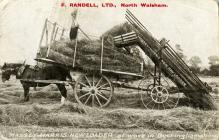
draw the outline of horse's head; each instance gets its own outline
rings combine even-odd
[[[23,63],[4,63],[4,64],[1,69],[2,71],[2,82],[4,82],[8,80],[9,80],[11,75],[16,75],[16,77],[19,73],[20,75],[20,69],[24,69],[25,65],[25,63],[21,64]]]
[[[12,69],[5,69],[7,70],[2,70],[2,82],[4,82],[10,79],[10,77],[12,74]]]

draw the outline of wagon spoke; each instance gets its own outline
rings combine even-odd
[[[157,93],[159,91],[157,87],[154,88],[155,93]],[[152,88],[152,90],[153,90],[153,89]]]
[[[95,96],[100,106],[102,107],[102,105],[98,97],[97,96],[96,94]]]
[[[95,100],[94,95],[92,95],[92,108],[94,106],[94,102]]]
[[[79,97],[79,99],[80,99],[90,94],[90,92],[87,93]]]
[[[98,87],[97,89],[103,88],[104,87],[110,83],[105,83],[107,84],[104,84]]]
[[[152,108],[153,110],[156,104],[155,102]]]
[[[90,91],[88,90],[80,89],[76,89],[79,91],[83,91],[87,93],[88,92]]]
[[[146,98],[145,99],[151,98],[149,97],[151,96],[146,96]],[[147,94],[146,93],[146,95],[147,95]],[[143,97],[142,96],[142,98],[143,98]]]
[[[106,100],[109,100],[107,98],[100,94],[102,93],[98,92],[97,95],[98,95]]]
[[[102,76],[98,81],[96,85],[97,88],[100,83],[102,79]]]
[[[147,105],[146,104],[148,100],[148,99],[152,98],[145,92],[142,93],[141,91],[140,96],[141,94],[141,100],[144,106],[147,108]],[[150,101],[151,101],[151,100],[150,99]]]
[[[171,108],[171,107],[166,101],[165,103]]]
[[[157,96],[156,99],[159,103],[161,101],[160,98],[160,97]]]
[[[151,99],[146,105],[146,108],[152,101]]]
[[[94,76],[93,74],[92,81],[92,86],[94,86]]]
[[[91,84],[89,80],[85,74],[85,79],[86,79],[90,87],[91,87]]]
[[[91,96],[91,93],[87,99],[84,104],[86,105]]]
[[[169,101],[173,103],[174,104],[176,103],[174,102],[170,99]]]
[[[143,96],[147,98],[144,99],[150,98],[150,94],[149,96],[146,92],[142,92],[144,93],[141,93],[141,97],[143,101]]]
[[[157,93],[151,92],[150,91],[151,95],[152,96]]]
[[[83,86],[87,87],[89,86],[81,82],[79,82],[80,85],[84,85]]]

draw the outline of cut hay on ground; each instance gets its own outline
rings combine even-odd
[[[2,105],[0,108],[0,124],[7,125],[31,125],[54,126],[69,126],[77,128],[124,128],[143,128],[163,130],[182,130],[195,131],[213,129],[219,129],[219,113],[214,111],[208,111],[196,110],[188,107],[184,107],[167,110],[151,110],[129,109],[122,109],[106,110],[81,106],[80,105],[68,102],[63,105],[56,104],[52,104],[45,106],[37,104],[29,105]]]

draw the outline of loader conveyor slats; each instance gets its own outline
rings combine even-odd
[[[178,55],[167,42],[168,41],[163,40],[159,41],[155,39],[152,35],[134,15],[128,10],[126,13],[126,18],[133,27],[134,28],[134,32],[129,33],[121,35],[114,37],[114,42],[115,46],[119,47],[123,47],[133,45],[138,45],[152,61],[156,64],[158,64],[160,60],[158,53],[161,49],[162,51],[162,58],[161,69],[164,75],[173,81],[180,89],[185,89],[187,92],[188,90],[195,91],[203,91],[208,94],[208,90],[205,84],[199,79],[197,75],[193,73],[189,67],[187,65]]]

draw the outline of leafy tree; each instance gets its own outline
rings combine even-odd
[[[213,56],[209,56],[208,58],[209,62],[210,65],[214,65],[219,64],[219,57],[214,55]]]
[[[196,56],[192,56],[189,60],[190,67],[194,72],[199,73],[200,71],[200,66],[199,65],[201,64],[201,60],[200,57]]]
[[[210,66],[209,69],[209,74],[207,75],[215,76],[219,76],[219,57],[215,55],[211,55],[213,56],[209,56],[208,58]]]
[[[176,44],[175,46],[177,54],[178,54],[180,58],[181,58],[186,62],[187,62],[187,58],[184,54],[183,50],[179,44]]]
[[[206,68],[201,71],[200,70],[200,74],[207,75],[209,75],[209,69]]]
[[[211,65],[210,68],[209,75],[214,76],[219,76],[219,64],[215,65]]]

